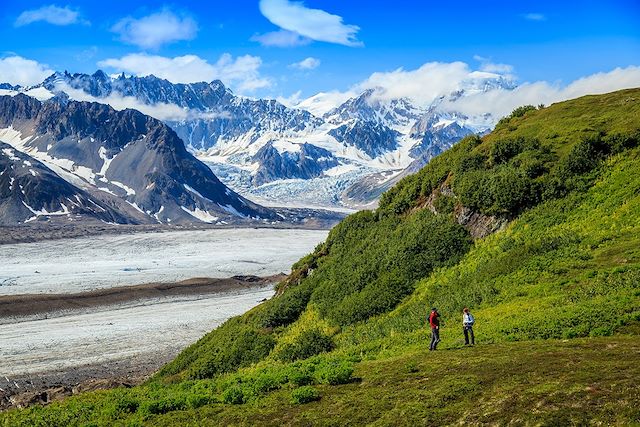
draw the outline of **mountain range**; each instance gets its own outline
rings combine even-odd
[[[338,207],[360,207],[374,203],[380,194],[400,177],[417,170],[466,135],[487,132],[498,119],[490,116],[468,117],[445,106],[468,95],[496,88],[514,89],[513,82],[495,74],[479,73],[454,92],[440,96],[428,105],[417,105],[407,98],[389,98],[380,87],[368,89],[338,105],[326,104],[321,93],[290,108],[271,99],[252,99],[236,95],[220,81],[178,84],[152,76],[140,77],[120,75],[110,76],[100,70],[92,74],[57,72],[38,85],[27,87],[4,85],[0,88],[6,94],[25,93],[43,100],[64,94],[73,99],[111,104],[114,108],[132,107],[160,119],[174,131],[191,153],[207,164],[224,183],[240,194],[268,205],[284,205]]]
[[[0,139],[3,143],[0,160],[0,187],[2,218],[4,225],[63,215],[69,221],[76,216],[87,216],[108,222],[129,223],[184,223],[201,222],[222,224],[243,219],[252,219],[265,221],[281,219],[276,212],[258,205],[235,193],[220,182],[209,168],[189,153],[176,133],[163,122],[131,109],[117,111],[105,104],[73,101],[62,95],[43,102],[23,94],[12,96],[0,96]]]

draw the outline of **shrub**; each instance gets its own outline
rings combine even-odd
[[[144,416],[160,414],[164,414],[173,411],[186,409],[186,400],[168,396],[161,399],[144,401],[140,406],[140,411]]]
[[[214,402],[216,401],[209,395],[192,393],[187,396],[186,401],[187,406],[192,409],[196,409]]]
[[[489,159],[491,164],[495,165],[507,162],[509,160],[514,157],[518,154],[523,150],[523,141],[522,137],[517,139],[513,139],[501,140],[496,141],[491,148],[490,153]]]
[[[599,137],[594,137],[580,142],[573,147],[569,155],[563,159],[559,167],[562,173],[566,176],[582,174],[590,171],[596,167],[602,157],[603,153],[606,148]]]
[[[245,396],[243,391],[241,387],[237,385],[232,385],[223,391],[222,395],[222,399],[224,403],[231,404],[241,404],[245,402]]]
[[[289,325],[297,319],[306,307],[313,289],[309,286],[301,285],[288,289],[285,293],[273,299],[271,304],[261,313],[261,323],[263,327],[269,328]]]
[[[321,384],[325,384],[336,385],[349,383],[351,381],[353,372],[354,371],[353,364],[345,361],[336,361],[332,362],[328,362],[317,367],[314,374],[316,381]]]
[[[302,332],[293,343],[289,343],[284,345],[278,354],[278,358],[284,361],[289,361],[289,362],[301,359],[305,359],[318,354],[331,351],[335,346],[331,338],[323,333],[318,329],[310,329]]]
[[[511,168],[505,168],[494,174],[491,180],[491,190],[494,196],[494,205],[486,209],[487,213],[500,214],[511,216],[516,215],[528,208],[536,205],[540,199],[540,187],[530,178],[526,174]]]
[[[436,210],[439,214],[443,214],[447,215],[454,212],[455,202],[454,198],[443,194],[439,194],[434,201],[434,206]]]
[[[115,404],[116,411],[119,413],[132,413],[136,412],[140,404],[138,400],[132,396],[124,395],[117,400]]]
[[[636,131],[629,134],[614,133],[616,134],[607,135],[604,139],[604,141],[607,145],[611,153],[617,154],[630,149],[636,147],[640,144],[640,131]]]
[[[465,156],[460,159],[456,172],[456,174],[460,174],[471,171],[476,170],[484,169],[487,161],[487,159],[483,154],[477,153],[473,153]]]
[[[532,105],[525,105],[523,106],[517,107],[517,108],[513,110],[510,116],[511,118],[524,116],[527,112],[536,110],[536,107]]]
[[[272,374],[268,373],[263,373],[258,375],[253,384],[253,389],[256,394],[261,394],[280,388],[280,383],[276,377]]]
[[[312,384],[314,380],[313,375],[313,371],[305,366],[298,366],[294,367],[290,367],[287,373],[287,378],[289,382],[297,386],[300,386]]]
[[[506,126],[511,120],[511,119],[524,116],[527,112],[531,111],[535,111],[537,109],[532,105],[523,105],[525,106],[518,107],[512,111],[512,113],[508,116],[504,117],[500,119],[496,126],[496,129]]]
[[[320,399],[320,394],[314,387],[308,386],[304,386],[294,389],[291,393],[291,402],[295,404],[302,404],[311,402],[316,401]]]
[[[196,379],[211,378],[218,374],[232,371],[240,367],[247,366],[257,361],[261,360],[268,355],[275,344],[275,340],[270,334],[264,333],[248,327],[244,327],[239,330],[224,331],[229,333],[216,343],[218,345],[202,358],[201,358],[198,364],[193,367],[190,373],[191,378]]]
[[[470,247],[471,240],[466,229],[448,217],[434,214],[425,209],[413,213],[402,220],[396,217],[386,217],[371,221],[367,227],[340,229],[340,238],[329,239],[331,246],[328,255],[307,280],[315,287],[311,300],[316,303],[321,314],[340,325],[348,325],[391,310],[414,289],[415,281],[426,276],[435,268],[455,263]]]

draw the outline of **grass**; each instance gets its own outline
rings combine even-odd
[[[214,405],[194,411],[175,412],[151,419],[149,423],[160,426],[181,425],[205,425],[209,422],[221,425],[451,425],[462,423],[468,425],[505,424],[526,425],[627,425],[632,422],[640,423],[640,388],[636,385],[640,373],[640,338],[635,336],[610,337],[559,341],[554,340],[484,345],[433,352],[425,352],[426,342],[423,347],[399,356],[360,363],[355,373],[358,380],[345,385],[317,387],[322,397],[319,401],[301,405],[290,403],[290,390],[281,390],[254,404],[238,406]]]

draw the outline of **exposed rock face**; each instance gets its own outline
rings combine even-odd
[[[466,228],[474,239],[478,239],[483,238],[498,231],[503,228],[508,224],[509,220],[505,218],[483,214],[473,210],[458,203],[457,202],[454,211],[454,216],[457,222]],[[457,198],[449,185],[445,182],[435,189],[427,199],[419,208],[426,208],[436,214],[442,214],[435,208],[435,200],[442,195],[448,197]]]
[[[291,179],[291,178],[308,179],[322,175],[324,171],[339,165],[338,161],[329,151],[313,145],[306,143],[299,145],[299,151],[289,152],[288,151],[280,152],[273,146],[272,141],[261,148],[253,159],[258,162],[260,166],[253,177],[254,185],[260,185],[278,178]]]
[[[377,157],[385,152],[391,151],[398,147],[397,139],[400,134],[380,123],[356,121],[350,124],[344,124],[328,132],[332,136],[338,141],[350,146],[354,146],[373,158]]]
[[[54,99],[43,103],[24,95],[0,97],[0,140],[7,139],[14,147],[44,162],[65,178],[95,194],[99,191],[106,198],[114,196],[124,201],[148,222],[214,222],[221,219],[232,220],[244,217],[277,218],[275,212],[250,202],[224,186],[208,167],[193,157],[173,130],[161,122],[134,110],[117,111],[104,104],[69,101],[64,99]]]
[[[35,221],[57,219],[61,220],[94,219],[106,222],[115,222],[120,223],[135,222],[135,219],[120,213],[97,198],[93,198],[86,192],[72,185],[61,178],[40,162],[29,156],[16,150],[10,145],[0,142],[0,225],[13,225]]]
[[[12,85],[8,83],[0,83],[0,89],[7,90],[20,90],[21,87],[17,85]]]
[[[499,217],[486,215],[472,210],[463,206],[461,206],[455,210],[455,215],[457,222],[467,228],[474,239],[478,239],[483,238],[500,230],[508,224],[508,219]]]

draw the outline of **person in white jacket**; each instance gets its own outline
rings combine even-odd
[[[470,345],[469,338],[471,339],[471,345],[475,345],[475,339],[473,330],[473,326],[475,322],[474,316],[470,313],[469,309],[465,307],[463,310],[463,330],[465,341],[465,345]]]

